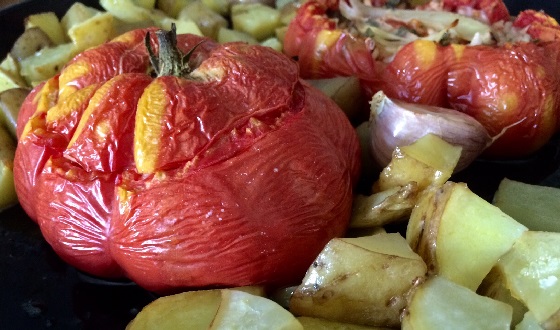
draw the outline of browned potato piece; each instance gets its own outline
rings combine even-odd
[[[278,40],[282,42],[283,42],[288,28],[288,26],[282,26],[275,29],[275,35]]]
[[[449,181],[440,187],[432,186],[423,192],[411,214],[407,229],[406,238],[413,250],[419,254],[427,264],[431,274],[445,277],[456,283],[476,291],[482,281],[501,257],[510,250],[516,240],[528,229],[491,204],[475,194],[464,183],[455,183]]]
[[[406,303],[406,297],[410,289],[424,278],[427,270],[426,265],[420,257],[412,251],[400,234],[391,233],[353,238],[337,238],[330,241],[313,263],[307,272],[302,283],[294,292],[290,300],[289,309],[296,315],[323,318],[333,321],[371,326],[398,327],[400,323],[400,314]]]
[[[451,176],[461,155],[462,147],[451,145],[436,135],[432,134],[428,134],[409,145],[397,147],[393,152],[391,161],[382,171],[375,185],[375,191],[381,191],[395,187],[402,186],[414,180],[418,185],[418,189],[422,190],[430,185],[441,185],[447,181]]]
[[[47,34],[43,30],[38,27],[33,27],[25,30],[16,41],[11,49],[10,53],[16,60],[20,61],[23,59],[31,56],[42,49],[53,45],[53,43]]]
[[[65,31],[57,15],[53,12],[43,12],[41,13],[35,14],[28,16],[25,20],[25,25],[26,29],[37,27],[44,31],[55,44],[61,44],[66,42],[66,38]]]
[[[412,182],[402,187],[396,187],[368,196],[356,195],[354,199],[352,215],[350,223],[350,228],[367,228],[383,226],[390,223],[406,220],[410,214],[414,206],[417,199],[418,189],[416,182]]]
[[[148,21],[153,20],[153,16],[155,12],[146,8],[139,6],[132,0],[100,0],[100,4],[106,11],[110,13],[118,19],[128,23],[136,23]]]

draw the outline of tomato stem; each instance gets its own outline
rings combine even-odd
[[[170,31],[161,30],[155,31],[159,46],[159,53],[156,55],[153,50],[151,44],[151,40],[149,31],[146,35],[145,42],[149,55],[150,62],[157,77],[168,76],[186,77],[192,70],[189,64],[189,59],[194,51],[201,42],[194,46],[187,54],[183,55],[181,51],[177,46],[176,26],[173,22]]]

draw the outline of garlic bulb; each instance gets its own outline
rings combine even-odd
[[[388,98],[381,90],[374,95],[370,103],[370,130],[372,155],[376,163],[382,168],[388,165],[396,147],[409,145],[425,135],[431,133],[440,137],[448,143],[462,147],[462,153],[456,168],[455,172],[462,170],[478,157],[494,140],[480,123],[470,116],[456,110],[439,107],[416,104]]]

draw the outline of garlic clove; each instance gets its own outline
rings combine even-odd
[[[379,167],[383,168],[389,164],[392,154],[396,147],[409,145],[429,133],[436,135],[451,144],[461,146],[462,153],[454,172],[462,170],[475,160],[494,140],[483,126],[473,118],[457,110],[406,102],[389,98],[381,91],[374,95],[370,103],[370,132],[372,157]]]

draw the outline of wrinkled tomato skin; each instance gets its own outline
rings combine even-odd
[[[486,151],[487,155],[502,157],[526,156],[542,147],[559,129],[558,117],[560,113],[560,76],[556,73],[560,72],[560,43],[555,42],[541,45],[530,43],[507,45],[502,48],[482,47],[466,47],[460,58],[451,63],[448,75],[448,94],[450,106],[472,116],[482,123],[493,136],[500,136]]]
[[[179,36],[178,44],[184,53],[203,41],[194,51],[191,64],[196,67],[189,79],[167,76],[153,78],[149,75],[138,44],[143,42],[137,31],[114,40],[118,47],[110,43],[77,56],[48,87],[32,93],[28,102],[34,111],[27,110],[19,119],[24,124],[15,158],[16,190],[28,213],[38,224],[46,240],[65,261],[91,275],[112,278],[126,276],[152,292],[169,293],[188,288],[253,285],[277,286],[297,284],[315,257],[330,239],[344,235],[350,216],[353,190],[360,171],[360,149],[356,133],[344,114],[333,101],[300,79],[297,64],[285,56],[268,48],[237,43],[222,45],[191,35]],[[100,63],[88,63],[98,58],[114,64],[121,55],[138,62],[98,72]],[[114,49],[127,49],[122,55]]]
[[[90,172],[98,171],[104,173],[119,172],[134,165],[133,154],[134,125],[135,113],[129,110],[136,107],[137,100],[143,92],[145,87],[153,80],[150,76],[142,73],[126,73],[117,75],[109,80],[91,96],[90,103],[86,110],[81,121],[78,125],[79,132],[75,134],[63,153],[66,158],[80,165],[85,171]]]
[[[105,278],[118,278],[124,275],[122,269],[110,255],[109,235],[111,223],[110,223],[116,178],[116,173],[89,175],[79,168],[72,167],[68,164],[56,164],[47,163],[43,170],[36,191],[37,209],[42,211],[37,214],[37,221],[45,239],[63,260],[86,273]]]
[[[364,80],[364,86],[368,89],[368,94],[372,95],[381,89],[390,97],[417,103],[441,106],[447,104],[447,72],[448,54],[445,49],[433,42],[429,41],[420,41],[406,44],[397,54],[393,60],[381,70],[376,78],[369,80]]]
[[[36,220],[36,194],[32,192],[37,183],[37,178],[42,168],[46,162],[51,156],[60,154],[60,148],[64,143],[57,134],[50,134],[43,129],[45,125],[46,115],[46,111],[55,104],[57,100],[58,84],[58,77],[56,76],[46,82],[42,83],[30,92],[21,106],[17,121],[17,131],[16,133],[19,140],[25,130],[34,131],[25,140],[18,144],[16,151],[17,163],[15,160],[13,170],[15,179],[19,184],[18,198],[21,206],[33,220]]]
[[[119,201],[125,205],[113,223],[111,244],[114,258],[134,280],[147,288],[157,291],[169,291],[171,287],[189,285],[195,287],[245,285],[264,283],[279,286],[297,282],[329,239],[344,234],[347,223],[339,219],[346,219],[351,210],[352,183],[355,174],[349,173],[341,175],[348,164],[326,150],[344,148],[355,151],[354,143],[348,144],[347,139],[322,138],[308,128],[312,125],[323,125],[324,118],[314,95],[316,91],[310,91],[305,109],[285,127],[266,135],[247,150],[230,160],[212,165],[203,171],[194,171],[183,178],[150,182],[150,188],[134,192]],[[327,122],[335,133],[340,131],[343,119]],[[161,287],[165,279],[174,279],[167,287]],[[286,134],[288,131],[297,131],[303,134]],[[154,212],[159,213],[158,219],[153,216]],[[330,199],[329,203],[316,202]],[[210,269],[213,276],[206,275]],[[309,147],[300,148],[303,143]],[[300,205],[297,209],[290,205]],[[332,145],[340,142],[345,145]]]
[[[284,41],[286,53],[299,61],[303,77],[313,79],[341,76],[357,76],[361,80],[366,96],[370,97],[381,89],[390,97],[412,102],[451,108],[464,112],[479,120],[495,139],[492,145],[484,151],[484,156],[492,158],[515,158],[528,156],[543,146],[558,130],[558,116],[560,116],[558,50],[560,46],[560,27],[554,19],[542,12],[526,10],[513,20],[513,25],[526,31],[535,40],[531,42],[508,43],[500,46],[484,46],[442,45],[426,40],[418,40],[405,45],[387,62],[374,60],[374,47],[368,44],[368,37],[354,36],[334,19],[329,18],[328,10],[337,10],[337,1],[307,1],[298,11],[295,18],[290,24]],[[443,2],[443,10],[462,12],[493,23],[504,20],[511,21],[506,7],[502,0],[447,0]]]
[[[403,47],[381,74],[381,80],[367,83],[371,94],[382,89],[388,96],[408,101],[457,109],[475,118],[488,130],[491,135],[500,137],[484,152],[487,157],[509,158],[529,155],[541,147],[559,130],[558,119],[560,108],[560,80],[559,75],[560,43],[554,42],[537,44],[531,43],[510,44],[500,48],[485,46],[443,46],[427,41],[416,41]]]

